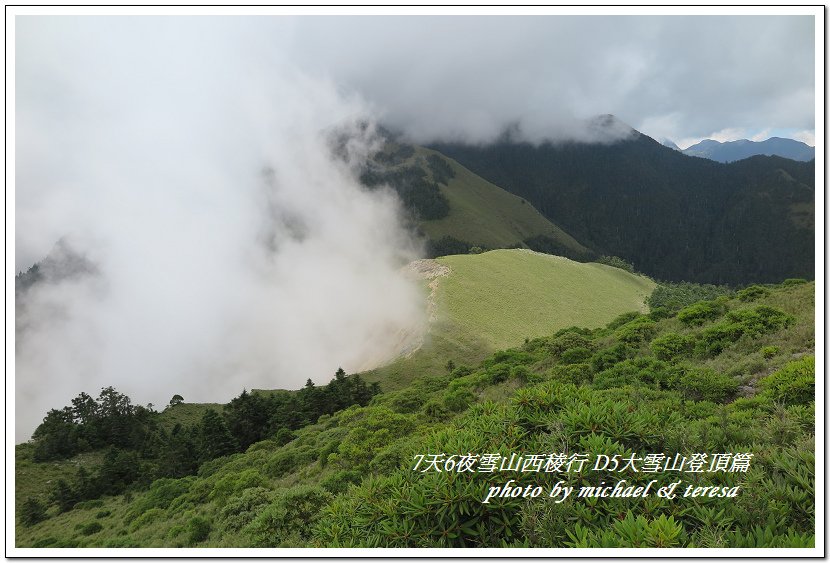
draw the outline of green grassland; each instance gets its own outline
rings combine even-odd
[[[557,241],[565,247],[575,252],[586,253],[591,252],[567,233],[540,214],[531,204],[476,175],[455,161],[429,149],[418,147],[415,154],[420,156],[439,155],[449,163],[456,175],[445,185],[440,185],[441,192],[450,203],[449,215],[441,219],[422,221],[421,228],[433,241],[448,236],[490,249],[511,247],[517,245],[523,246],[523,241],[534,236],[547,236]]]
[[[375,396],[366,407],[353,406],[299,430],[286,445],[271,439],[256,443],[243,452],[204,463],[196,476],[160,480],[122,495],[86,502],[60,515],[52,505],[46,520],[29,526],[17,525],[16,545],[48,547],[568,547],[809,547],[815,544],[815,451],[814,282],[769,287],[684,308],[678,312],[625,313],[601,328],[549,331],[473,365],[417,376],[404,387]],[[752,466],[747,473],[682,474],[683,481],[695,486],[742,487],[736,498],[638,499],[585,499],[559,504],[550,499],[503,498],[486,505],[481,503],[495,477],[489,473],[421,472],[412,470],[415,454],[548,453],[561,451],[606,454],[752,452]],[[550,485],[562,479],[575,486],[624,478],[634,485],[657,479],[659,487],[675,479],[675,475],[598,472],[589,475],[545,473],[511,474],[519,485]]]
[[[590,328],[602,326],[624,311],[646,311],[645,300],[656,286],[651,280],[611,267],[594,263],[580,263],[564,258],[518,249],[505,249],[476,254],[439,257],[435,262],[449,268],[449,275],[438,277],[435,297],[436,314],[422,347],[408,356],[365,374],[366,381],[378,381],[386,391],[400,388],[419,375],[443,373],[449,360],[456,364],[476,364],[495,351],[521,344],[525,339],[549,335],[560,329],[574,325]]]
[[[221,412],[223,405],[216,403],[181,403],[174,405],[169,405],[161,412],[160,421],[165,430],[170,431],[178,424],[182,426],[187,426],[197,424],[201,419],[206,410],[213,409]]]
[[[442,257],[437,260],[451,269],[450,274],[439,284],[439,306],[462,332],[476,334],[494,350],[518,345],[526,338],[549,335],[562,328],[574,325],[589,328],[602,326],[618,315],[628,311],[646,311],[645,301],[657,284],[645,277],[633,275],[620,269],[595,263],[580,263],[561,257],[515,249],[490,251],[479,255],[458,255]]]

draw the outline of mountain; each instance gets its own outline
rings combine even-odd
[[[674,150],[680,151],[681,150],[671,139],[665,138],[658,138],[660,139],[656,139],[659,143],[665,146]]]
[[[374,156],[361,176],[362,183],[370,187],[388,185],[397,192],[417,228],[427,241],[427,254],[433,257],[450,254],[466,253],[472,248],[490,249],[505,248],[528,248],[582,260],[595,259],[597,255],[543,215],[523,198],[512,194],[478,176],[455,161],[427,148],[389,141],[383,150]]]
[[[640,133],[613,143],[546,142],[538,145],[511,141],[482,145],[437,142],[429,147],[453,159],[479,176],[524,199],[585,246],[603,254],[623,257],[649,276],[664,280],[735,284],[778,281],[792,277],[814,277],[814,162],[799,162],[778,157],[757,156],[728,164],[688,156],[665,146]]]
[[[758,155],[777,156],[799,161],[809,161],[815,159],[815,148],[797,140],[773,137],[764,141],[757,142],[744,139],[722,143],[711,139],[704,140],[681,151],[686,155],[706,158],[720,162],[732,162]]]

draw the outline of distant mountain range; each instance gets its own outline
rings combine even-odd
[[[814,277],[814,162],[801,162],[775,156],[756,156],[727,164],[690,156],[664,146],[644,134],[636,134],[615,143],[548,142],[537,145],[509,140],[486,145],[438,143],[429,146],[489,182],[526,200],[554,224],[597,254],[618,256],[633,263],[637,269],[661,280],[735,284],[781,281],[786,278]]]
[[[815,148],[797,140],[775,137],[763,141],[757,142],[744,139],[722,143],[711,139],[704,140],[681,151],[686,155],[706,158],[720,162],[732,162],[759,155],[778,156],[799,161],[809,161],[815,158]],[[663,145],[680,150],[675,144],[668,140],[663,140]]]

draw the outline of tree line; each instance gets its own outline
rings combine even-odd
[[[70,510],[77,502],[121,493],[131,488],[143,488],[161,477],[177,478],[195,474],[203,463],[221,457],[244,451],[253,443],[269,439],[285,444],[293,439],[293,431],[317,421],[320,416],[334,413],[355,404],[365,406],[380,390],[378,383],[367,384],[359,375],[347,375],[341,367],[329,384],[317,386],[309,379],[299,391],[251,392],[245,390],[220,409],[207,409],[196,424],[178,424],[166,429],[159,413],[149,406],[134,405],[129,397],[110,386],[102,389],[97,399],[82,392],[64,408],[50,410],[33,434],[33,460],[38,462],[66,459],[82,452],[106,450],[103,461],[94,473],[80,466],[73,480],[59,479],[51,490],[50,499],[62,511]],[[35,522],[41,511],[37,500],[28,499],[26,512]],[[175,394],[167,408],[176,409],[184,399]]]

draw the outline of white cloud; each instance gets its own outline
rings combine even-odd
[[[112,385],[141,403],[164,403],[177,392],[190,401],[227,401],[245,388],[300,388],[307,378],[325,384],[340,365],[350,372],[382,363],[422,327],[423,306],[420,291],[398,273],[401,265],[417,256],[417,246],[400,225],[398,202],[386,192],[368,192],[358,184],[351,164],[331,158],[330,134],[334,126],[351,130],[352,164],[375,142],[356,123],[372,119],[368,106],[355,96],[344,96],[331,81],[309,75],[281,57],[269,57],[255,45],[268,39],[242,21],[123,19],[30,19],[18,25],[16,240],[18,269],[42,258],[61,236],[96,264],[101,276],[40,284],[27,295],[19,312],[16,357],[16,436],[25,440],[49,408],[60,408],[81,391],[96,395],[101,386]],[[275,171],[268,180],[262,173],[265,166]]]

